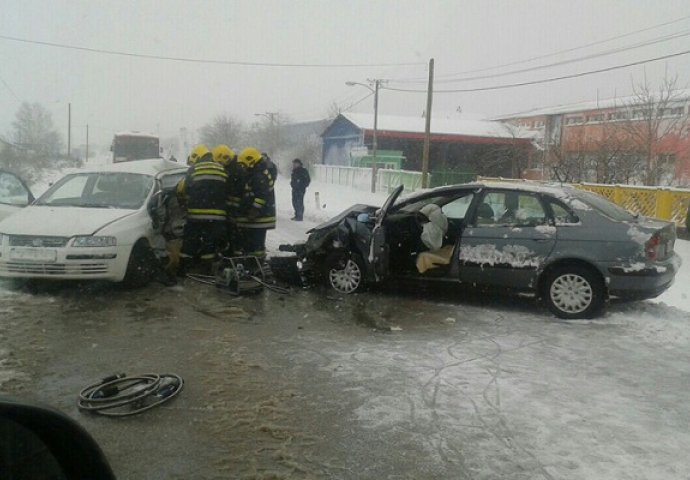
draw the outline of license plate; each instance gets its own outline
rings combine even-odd
[[[20,260],[34,262],[40,262],[44,263],[55,262],[57,258],[57,251],[55,250],[40,248],[12,248],[10,251],[10,260]]]

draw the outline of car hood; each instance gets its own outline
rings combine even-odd
[[[40,206],[30,206],[23,209],[0,222],[0,232],[5,234],[22,235],[58,236],[67,237],[77,235],[91,235],[108,224],[121,218],[134,214],[137,210],[90,208]]]
[[[362,204],[356,204],[332,218],[325,222],[318,225],[307,232],[309,234],[315,232],[322,231],[336,226],[345,218],[354,214],[365,213],[369,213],[377,210],[379,208],[368,205]]]

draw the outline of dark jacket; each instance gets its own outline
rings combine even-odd
[[[180,203],[186,207],[187,220],[225,221],[227,216],[227,174],[222,166],[212,161],[200,161],[189,169],[187,175],[177,184],[177,192]]]
[[[310,176],[307,169],[303,167],[297,167],[292,170],[291,179],[291,186],[293,190],[302,191],[306,191],[306,190],[310,183]]]
[[[274,182],[267,165],[265,161],[261,160],[255,165],[246,171],[246,179],[245,192],[240,206],[239,215],[236,219],[238,227],[244,228],[267,229],[274,229],[276,225],[276,210],[274,190]]]
[[[227,180],[228,186],[228,195],[227,199],[228,213],[230,219],[234,219],[238,216],[245,191],[246,181],[246,173],[243,167],[236,161],[232,161],[227,165],[225,167],[225,171],[228,176]]]

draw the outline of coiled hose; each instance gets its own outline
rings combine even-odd
[[[178,374],[170,373],[154,374],[150,373],[133,376],[128,376],[123,373],[107,377],[98,382],[86,387],[79,393],[78,406],[80,410],[107,416],[120,417],[135,415],[151,409],[177,396],[183,388],[185,382]]]

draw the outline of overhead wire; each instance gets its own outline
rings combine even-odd
[[[683,51],[644,60],[593,70],[543,79],[530,81],[484,87],[459,89],[434,89],[433,93],[462,93],[484,91],[505,89],[531,85],[546,83],[596,74],[644,64],[677,57],[689,54],[690,50]],[[427,93],[427,89],[410,89],[382,86],[381,89],[401,92],[420,93]]]
[[[253,62],[241,60],[231,60],[209,59],[186,57],[177,57],[162,55],[156,55],[80,46],[31,39],[4,35],[0,35],[0,39],[17,42],[38,45],[103,54],[130,57],[191,63],[214,64],[246,66],[269,67],[326,68],[361,68],[382,67],[423,65],[425,63],[419,62],[379,63],[326,64],[312,63],[295,63]]]
[[[17,102],[22,103],[22,101],[19,97],[4,79],[0,75],[0,80],[3,84],[5,87],[17,101]]]
[[[678,32],[655,39],[624,47],[620,47],[602,52],[594,53],[579,57],[546,64],[523,68],[521,69],[486,75],[437,80],[435,83],[457,83],[485,79],[496,78],[551,68],[556,66],[560,66],[612,55],[614,54],[628,51],[689,36],[690,30]],[[389,80],[393,83],[426,83],[427,80],[423,81],[419,81]]]
[[[690,14],[673,20],[623,34],[588,43],[562,50],[514,61],[512,62],[475,69],[466,70],[458,72],[446,74],[436,75],[436,78],[443,79],[460,75],[476,73],[504,68],[560,55],[602,44],[608,43],[617,40],[653,30],[662,27],[682,22],[686,20],[690,19]],[[425,77],[415,77],[414,80],[427,81]]]

